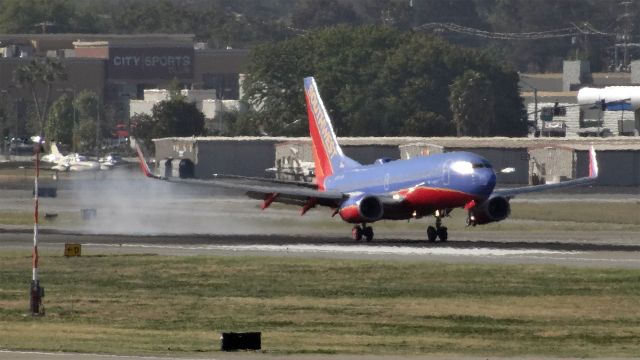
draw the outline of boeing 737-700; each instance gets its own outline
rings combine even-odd
[[[319,206],[328,206],[346,222],[354,224],[352,231],[352,239],[372,241],[374,234],[371,224],[380,220],[402,220],[433,216],[436,223],[427,227],[427,239],[431,241],[448,239],[447,227],[442,225],[442,219],[457,207],[468,211],[467,224],[474,226],[505,220],[510,214],[510,199],[519,194],[591,184],[596,181],[598,174],[596,155],[592,146],[589,152],[589,173],[588,177],[556,183],[499,190],[495,189],[496,175],[489,161],[479,155],[469,152],[452,152],[395,161],[381,160],[369,165],[363,165],[345,155],[338,142],[329,117],[321,98],[314,77],[304,78],[304,86],[315,169],[316,180],[314,184],[250,178],[261,183],[234,182],[232,176],[226,179],[202,180],[166,178],[152,174],[139,147],[138,152],[142,169],[146,176],[173,182],[206,183],[217,186],[244,190],[249,197],[262,200],[262,208],[266,209],[274,202],[299,205],[303,216],[309,209]]]

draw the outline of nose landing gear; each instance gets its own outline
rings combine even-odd
[[[446,226],[442,226],[442,219],[441,221],[442,216],[440,215],[444,212],[438,211],[437,210],[435,215],[436,219],[435,227],[430,225],[427,229],[427,238],[429,242],[435,242],[438,237],[442,243],[448,241],[448,230]]]

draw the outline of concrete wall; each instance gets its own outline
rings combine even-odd
[[[551,147],[545,147],[541,148],[534,148],[529,150],[530,160],[530,166],[529,170],[530,176],[535,174],[540,178],[548,181],[560,178],[570,179],[575,178],[576,163],[575,159],[576,155],[574,149]]]
[[[203,138],[171,138],[156,140],[156,159],[169,158],[189,158],[195,163],[195,177],[200,178],[211,178],[213,173],[265,177],[265,169],[274,167],[276,162],[276,152],[280,158],[292,155],[290,148],[296,148],[298,152],[298,159],[302,161],[312,161],[310,142],[297,140],[288,141],[280,138],[259,139],[247,138],[232,139],[222,138],[207,139]],[[558,139],[559,146],[528,142],[520,147],[508,147],[500,148],[487,146],[467,147],[468,141],[461,140],[458,147],[451,145],[445,147],[445,152],[458,151],[467,151],[477,153],[490,161],[497,173],[498,187],[502,185],[528,184],[530,175],[530,159],[544,163],[548,180],[553,180],[554,175],[574,178],[588,176],[588,159],[584,144],[578,146],[579,150],[573,150],[566,140]],[[600,169],[598,185],[609,186],[640,186],[640,150],[637,146],[627,150],[610,149],[627,146],[618,140],[605,141],[601,139],[594,139],[603,150],[597,150]],[[369,164],[381,157],[400,158],[399,145],[363,145],[350,145],[342,146],[347,155],[364,164]],[[513,173],[501,173],[502,168],[516,168]],[[545,149],[549,146],[557,148],[552,150]],[[416,143],[410,140],[406,143]]]
[[[588,61],[566,61],[566,59],[563,63],[563,76],[562,81],[563,87],[562,91],[571,91],[576,86],[590,84],[592,80],[590,69],[590,65]]]
[[[363,164],[371,164],[377,159],[385,157],[396,159],[400,159],[400,152],[398,146],[392,145],[342,145],[345,155]],[[297,152],[297,159],[310,162],[314,161],[310,142],[283,142],[276,144],[276,158],[283,158],[293,156],[292,148]]]
[[[400,159],[400,152],[398,146],[390,145],[346,145],[342,147],[345,155],[357,161],[362,164],[370,164],[374,163],[376,159],[387,157],[393,159]]]
[[[599,175],[597,185],[610,186],[640,186],[640,152],[627,150],[608,150],[603,151],[597,151],[597,155],[599,168]],[[577,151],[576,174],[577,177],[583,177],[588,176],[588,163],[589,165],[588,151]]]
[[[223,140],[219,141],[197,141],[197,160],[195,163],[195,178],[210,178],[215,174],[228,174],[246,176],[261,177],[265,177],[265,169],[273,167],[275,163],[275,141],[252,141],[234,140],[226,141]]]
[[[412,144],[400,145],[399,147],[401,159],[407,159],[435,154],[444,153],[444,147],[437,145],[426,143],[410,143]]]
[[[159,139],[154,141],[155,145],[155,158],[158,160],[168,158],[186,158],[191,159],[194,163],[197,163],[196,146],[195,140],[191,139],[188,140],[184,139],[179,139],[169,138],[167,139]]]
[[[640,84],[640,60],[634,60],[636,61],[631,61],[630,66],[631,70],[631,74],[630,76],[631,80],[631,84],[636,85]]]

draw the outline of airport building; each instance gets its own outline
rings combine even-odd
[[[500,185],[515,185],[548,183],[586,176],[588,172],[588,149],[593,143],[598,155],[600,170],[598,186],[640,186],[640,143],[633,137],[601,138],[430,138],[394,137],[390,138],[338,138],[346,155],[364,164],[372,164],[378,159],[396,159],[430,155],[437,152],[470,151],[485,157],[493,164]],[[191,170],[186,175],[204,179],[211,178],[215,174],[225,174],[258,177],[265,177],[267,169],[304,171],[306,167],[313,167],[310,138],[254,137],[188,137],[184,138],[166,138],[154,140],[159,173],[168,176],[180,176],[180,168]],[[301,176],[298,180],[310,180]]]
[[[151,34],[129,35],[94,34],[13,34],[0,36],[0,103],[7,111],[14,123],[10,130],[11,135],[24,136],[24,124],[28,115],[28,102],[32,97],[28,90],[13,83],[13,75],[16,68],[27,63],[34,57],[54,57],[60,59],[65,66],[68,76],[67,80],[56,82],[52,87],[52,101],[65,93],[73,97],[81,91],[88,90],[97,94],[103,104],[109,108],[115,123],[128,124],[130,112],[129,105],[130,100],[144,101],[145,89],[165,89],[176,80],[182,88],[196,91],[201,90],[209,91],[213,104],[218,100],[238,100],[240,96],[240,83],[244,67],[248,59],[248,50],[226,49],[207,49],[205,44],[196,42],[193,34]]]
[[[640,61],[631,61],[630,72],[596,73],[590,73],[589,63],[585,61],[564,61],[563,73],[549,74],[520,74],[520,86],[524,100],[530,126],[530,136],[557,137],[626,136],[638,136],[640,132],[640,114],[637,106],[609,106],[603,111],[600,105],[600,100],[604,100],[609,105],[609,101],[624,100],[632,97],[631,93],[621,98],[607,99],[603,97],[592,102],[579,101],[578,96],[580,90],[586,88],[627,87],[640,93]]]

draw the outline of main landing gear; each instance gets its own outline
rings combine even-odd
[[[362,226],[358,225],[354,226],[352,229],[352,238],[357,241],[359,241],[363,238],[368,242],[372,241],[374,236],[373,228],[363,223]]]
[[[438,237],[442,242],[446,242],[448,238],[448,230],[446,226],[442,226],[442,222],[440,214],[442,212],[436,211],[435,215],[436,219],[435,227],[430,225],[427,229],[427,237],[429,242],[435,242]]]

